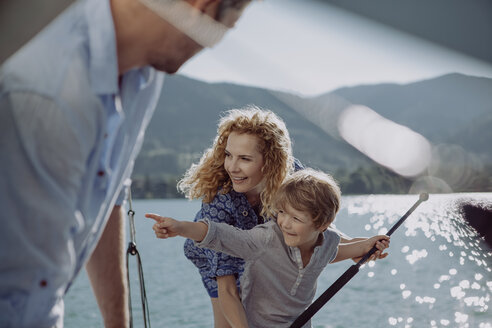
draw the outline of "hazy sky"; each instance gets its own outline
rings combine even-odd
[[[206,50],[183,67],[181,74],[202,80],[214,82],[225,81],[292,92],[305,95],[316,95],[345,86],[386,82],[406,83],[454,72],[478,76],[492,77],[492,65],[461,54],[336,8],[305,0],[269,0],[254,2],[247,10],[237,25],[235,30],[228,34],[221,44],[212,49]]]

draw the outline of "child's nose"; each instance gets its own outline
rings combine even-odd
[[[285,216],[282,221],[282,227],[288,229],[289,229],[291,225],[291,221],[290,217],[286,216]]]

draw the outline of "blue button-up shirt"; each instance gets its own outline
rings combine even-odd
[[[142,144],[144,131],[155,108],[163,81],[163,74],[149,67],[130,71],[119,79],[114,28],[108,0],[89,0],[77,2],[5,63],[0,71],[0,205],[0,327],[42,327],[61,326],[63,319],[63,296],[76,275],[87,261],[101,235],[112,208],[124,199],[123,184],[129,179],[135,158]]]

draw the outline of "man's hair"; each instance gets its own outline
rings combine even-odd
[[[296,172],[287,177],[277,193],[274,202],[274,211],[278,211],[278,209],[284,209],[286,204],[299,211],[308,212],[312,217],[315,227],[318,228],[326,224],[331,224],[334,220],[336,214],[340,208],[341,196],[341,192],[339,186],[332,176],[323,172],[307,168]]]
[[[232,183],[229,176],[224,167],[225,150],[230,133],[254,135],[258,138],[258,150],[262,155],[264,163],[262,169],[264,187],[260,194],[262,209],[261,214],[266,218],[272,217],[273,213],[271,209],[274,196],[285,178],[293,169],[293,158],[290,137],[284,122],[272,112],[252,106],[241,109],[235,109],[227,111],[225,116],[221,118],[218,126],[217,135],[211,148],[205,150],[198,164],[192,164],[178,184],[178,189],[191,199],[202,198],[204,202],[211,202],[219,190],[224,194],[232,190]]]

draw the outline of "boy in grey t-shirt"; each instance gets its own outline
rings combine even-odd
[[[243,323],[245,327],[288,327],[311,303],[315,295],[317,278],[327,264],[351,258],[361,257],[375,245],[379,250],[375,257],[385,257],[378,254],[389,246],[389,237],[382,235],[346,244],[339,244],[340,238],[337,233],[328,229],[340,207],[340,190],[333,178],[327,174],[310,169],[306,169],[294,173],[283,183],[275,198],[274,205],[277,218],[250,230],[241,230],[226,224],[213,222],[206,219],[199,222],[178,221],[153,214],[145,215],[157,221],[153,228],[158,238],[167,238],[179,235],[195,240],[199,246],[209,248],[242,258],[246,261],[244,273],[241,280],[241,296],[248,323]],[[309,321],[305,327],[311,327]]]

